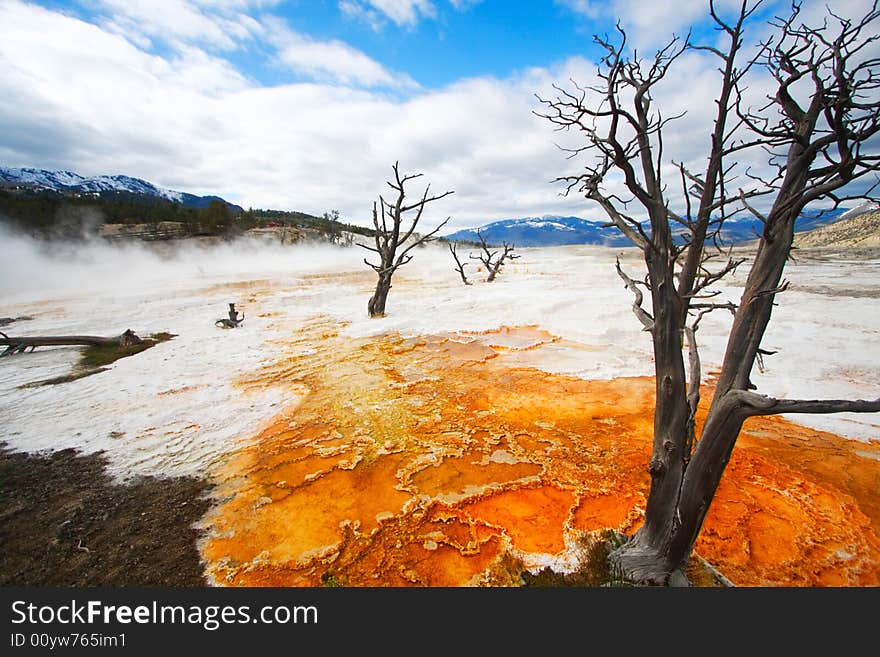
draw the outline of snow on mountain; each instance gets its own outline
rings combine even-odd
[[[445,236],[448,240],[479,242],[478,231],[489,244],[510,243],[520,247],[586,244],[620,247],[631,246],[630,242],[616,227],[608,226],[607,222],[586,220],[578,217],[566,217],[547,215],[542,217],[529,217],[517,219],[507,219],[487,224],[479,228],[461,230]],[[757,240],[764,226],[755,218],[740,218],[726,222],[722,231],[722,241],[727,244],[739,244]],[[831,210],[807,210],[798,218],[795,225],[795,232],[809,231],[832,223],[845,216],[845,209]],[[677,241],[683,240],[683,228],[675,231]],[[645,231],[650,229],[645,224]]]
[[[161,198],[170,201],[198,207],[205,207],[213,200],[224,200],[214,196],[199,196],[159,187],[145,180],[124,175],[106,175],[86,177],[70,171],[57,171],[29,168],[0,167],[0,185],[20,185],[62,192],[89,192],[93,193],[112,192],[123,192]]]
[[[615,228],[604,228],[604,222],[597,222],[575,217],[566,217],[547,215],[542,217],[532,217],[503,220],[491,223],[479,228],[480,233],[489,243],[498,244],[504,241],[521,247],[542,246],[552,246],[578,244],[598,244],[610,246],[627,246],[630,242]],[[445,236],[448,240],[459,241],[479,241],[476,229],[465,229]]]
[[[877,212],[880,208],[880,203],[872,201],[866,201],[852,209],[848,210],[839,216],[839,220],[848,219],[871,212]]]
[[[536,228],[550,228],[567,231],[574,231],[574,228],[561,223],[552,221],[538,221],[528,220],[523,223],[525,225]]]

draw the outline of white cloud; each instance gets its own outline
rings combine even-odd
[[[631,43],[641,48],[652,48],[667,44],[673,34],[683,37],[692,26],[710,22],[708,0],[677,0],[673,2],[660,2],[652,0],[555,0],[556,4],[566,8],[574,13],[592,21],[597,19],[619,21],[627,33]],[[832,3],[816,0],[806,0],[802,5],[802,18],[809,24],[821,24],[829,6],[837,14],[848,18],[861,17],[869,11],[873,0],[836,0]],[[759,9],[761,15],[788,15],[792,5],[785,0],[766,0]],[[723,16],[731,18],[738,14],[742,0],[715,0],[716,10]],[[762,29],[766,32],[767,26],[753,25],[752,34]]]
[[[464,11],[477,4],[481,4],[482,0],[450,0],[450,4],[458,11]]]
[[[362,52],[339,40],[319,41],[291,30],[280,20],[269,17],[263,20],[267,28],[267,40],[277,48],[277,59],[288,68],[299,75],[304,75],[317,80],[356,86],[380,87],[416,87],[415,81],[405,75],[392,73],[379,63]]]
[[[356,0],[339,0],[338,7],[343,14],[351,19],[362,20],[370,24],[373,30],[378,32],[384,26],[385,22],[381,13],[362,4]]]
[[[347,218],[366,223],[373,198],[383,189],[396,159],[406,171],[423,171],[436,190],[454,189],[457,193],[439,205],[428,223],[453,215],[456,226],[504,216],[575,210],[581,202],[558,199],[558,189],[547,182],[563,165],[548,126],[529,112],[534,107],[533,91],[553,78],[546,70],[509,80],[483,79],[467,80],[435,92],[422,91],[406,99],[337,85],[293,84],[259,88],[236,75],[225,62],[194,48],[171,60],[143,52],[118,35],[76,19],[15,1],[0,6],[0,18],[9,37],[0,42],[0,99],[15,99],[15,103],[0,101],[1,160],[7,165],[67,168],[87,175],[118,172],[142,177],[163,186],[198,193],[215,193],[247,205],[305,210],[317,213],[338,207]]]
[[[149,50],[157,40],[170,45],[185,59],[193,59],[198,48],[224,52],[239,48],[258,38],[278,49],[274,54],[275,60],[299,76],[324,81],[361,86],[409,87],[415,84],[408,76],[394,74],[362,52],[339,40],[319,41],[291,30],[283,20],[268,14],[253,16],[249,12],[276,4],[278,0],[99,0],[107,14],[102,24],[106,30],[122,36],[140,48]],[[236,72],[234,79],[241,78]]]
[[[601,9],[604,3],[594,0],[556,0],[556,3],[571,10],[575,13],[591,18],[595,18],[601,13]]]
[[[598,0],[555,0],[558,4],[588,19],[609,18],[619,20],[633,43],[641,47],[654,47],[667,43],[673,34],[683,36],[692,25],[705,21],[708,17],[708,0],[677,0],[673,2],[659,2],[655,0],[612,0],[605,2]],[[740,0],[716,0],[716,6],[722,13],[732,8],[739,10]]]
[[[430,0],[340,0],[339,5],[341,11],[349,16],[366,20],[376,29],[380,28],[385,19],[390,20],[398,26],[412,28],[423,18],[435,18],[437,14],[436,8]]]
[[[546,214],[572,214],[602,219],[598,208],[576,195],[564,199],[552,178],[581,170],[582,162],[566,159],[553,142],[577,143],[531,113],[539,107],[534,95],[551,96],[553,82],[574,79],[586,86],[594,80],[595,65],[575,57],[551,69],[533,68],[506,79],[487,77],[462,80],[438,90],[410,89],[406,96],[386,90],[403,81],[369,58],[339,42],[318,42],[263,21],[264,35],[289,65],[304,73],[329,79],[334,83],[301,83],[262,87],[244,78],[227,62],[191,44],[165,58],[146,52],[117,33],[37,6],[6,0],[0,4],[0,24],[5,25],[0,51],[0,164],[70,169],[86,175],[120,173],[142,177],[164,187],[203,194],[217,194],[246,206],[301,210],[318,214],[337,207],[346,219],[367,225],[372,201],[382,191],[397,159],[405,172],[423,172],[435,191],[455,190],[455,194],[432,206],[426,227],[452,215],[451,230],[495,219]],[[677,62],[655,97],[667,116],[687,108],[687,117],[669,126],[665,141],[665,160],[685,161],[699,171],[711,127],[717,84],[712,57],[695,51]],[[666,177],[675,204],[675,176]]]
[[[293,70],[319,78],[326,76],[345,84],[360,84],[368,86],[396,86],[394,76],[376,61],[344,43],[337,41],[317,42],[303,36],[293,36],[290,41],[279,53],[279,58]]]
[[[261,31],[259,22],[243,11],[268,4],[259,0],[100,0],[100,4],[107,13],[106,27],[142,45],[149,40],[158,40],[177,46],[188,44],[198,44],[229,51]]]

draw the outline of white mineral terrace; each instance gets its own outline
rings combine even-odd
[[[232,385],[278,357],[279,346],[312,317],[329,318],[354,338],[395,330],[405,337],[463,331],[484,331],[506,326],[536,326],[561,339],[536,351],[523,351],[517,364],[594,380],[652,373],[650,341],[631,311],[632,297],[613,270],[618,254],[631,276],[641,279],[644,269],[633,251],[589,246],[527,249],[490,285],[472,262],[466,269],[475,285],[462,286],[447,250],[436,246],[415,250],[413,261],[396,273],[385,318],[369,320],[365,313],[375,275],[363,263],[364,249],[269,245],[235,242],[207,247],[186,244],[163,253],[146,246],[97,244],[52,252],[28,240],[7,235],[0,238],[0,317],[31,316],[2,329],[10,335],[116,335],[129,328],[142,336],[165,331],[178,337],[115,363],[105,372],[59,385],[22,388],[25,384],[66,374],[80,357],[77,347],[44,348],[0,359],[0,423],[3,440],[16,449],[30,451],[76,447],[88,452],[105,450],[114,475],[202,473],[227,454],[246,443],[278,410],[296,404],[295,392],[280,386],[241,389]],[[799,398],[877,398],[880,389],[880,260],[845,260],[830,256],[820,261],[804,257],[786,268],[791,289],[782,295],[762,347],[778,353],[765,359],[765,371],[752,375],[760,393]],[[880,415],[843,414],[823,416],[791,416],[792,420],[862,441],[880,441]],[[704,320],[698,335],[706,377],[719,365],[731,316],[720,310]],[[247,316],[241,328],[227,331],[214,326],[232,301]],[[718,299],[738,302],[747,264],[727,283]]]

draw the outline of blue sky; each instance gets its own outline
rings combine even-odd
[[[341,12],[338,2],[291,2],[280,5],[276,9],[294,28],[320,39],[341,39],[393,70],[404,72],[423,87],[439,87],[461,78],[488,75],[505,77],[522,68],[548,65],[591,48],[589,34],[579,28],[586,23],[567,7],[551,1],[534,0],[517,2],[482,1],[457,9],[447,2],[435,2],[435,15],[427,17],[422,14],[417,22],[398,24],[386,17],[374,25],[368,18]]]
[[[598,52],[592,41],[592,34],[613,28],[614,15],[588,9],[586,3],[551,0],[393,0],[287,0],[264,2],[220,2],[214,6],[251,10],[242,14],[280,20],[291,30],[318,42],[338,41],[352,47],[389,70],[409,76],[420,88],[438,88],[462,78],[489,75],[502,78],[527,68],[548,66],[576,55],[592,57]],[[211,52],[221,55],[259,84],[274,85],[306,80],[312,77],[281,66],[273,59],[274,47],[256,38],[242,39],[233,49],[204,38],[200,44]],[[119,9],[126,3],[85,0],[66,1],[50,0],[38,4],[98,24],[118,23]],[[151,41],[143,49],[163,55],[170,55],[169,35],[146,32]],[[202,16],[210,16],[211,2],[192,2]]]
[[[457,191],[437,211],[452,217],[451,230],[502,218],[562,213],[601,218],[583,199],[562,197],[552,179],[575,168],[556,145],[567,140],[533,112],[540,107],[535,95],[550,96],[553,83],[591,82],[596,70],[592,34],[609,32],[619,20],[640,52],[651,52],[673,35],[693,29],[697,40],[715,40],[704,0],[658,3],[652,0],[99,0],[0,0],[0,102],[0,165],[71,169],[85,175],[120,173],[141,177],[168,188],[222,196],[246,206],[296,209],[317,213],[336,208],[348,219],[363,224],[396,159],[407,172],[419,171],[436,187]],[[667,115],[687,110],[687,119],[672,126],[667,142],[670,157],[699,166],[709,128],[716,85],[715,62],[703,53],[687,53],[657,95]],[[785,9],[782,0],[767,0],[762,14],[754,16],[749,34],[753,41],[766,34],[766,15]],[[869,5],[868,0],[832,0],[834,10],[857,15]],[[815,17],[824,13],[824,1],[806,0],[806,14]],[[734,0],[717,0],[723,12],[739,4]]]

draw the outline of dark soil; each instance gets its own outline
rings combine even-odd
[[[188,477],[164,478],[144,477],[125,484],[115,483],[106,471],[106,459],[100,455],[81,455],[70,449],[39,455],[11,452],[0,442],[0,586],[206,586],[196,545],[198,533],[192,526],[207,510],[209,503],[204,497],[209,487],[203,481]]]

